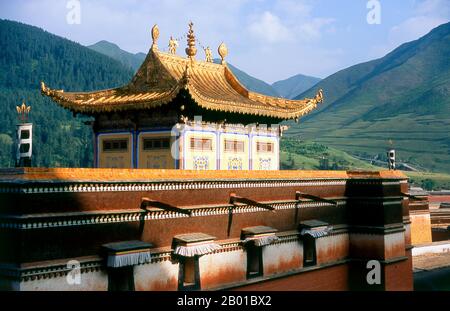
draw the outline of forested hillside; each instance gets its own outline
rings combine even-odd
[[[42,166],[88,167],[92,165],[92,136],[89,127],[83,124],[84,117],[74,118],[70,112],[61,108],[47,98],[42,97],[40,93],[40,81],[45,81],[50,87],[64,90],[87,91],[114,87],[126,84],[132,77],[132,70],[112,59],[76,43],[51,34],[35,27],[7,20],[0,20],[0,84],[0,167],[14,166],[15,130],[17,119],[15,107],[25,101],[27,105],[31,105],[30,121],[34,123],[33,144],[33,166]]]

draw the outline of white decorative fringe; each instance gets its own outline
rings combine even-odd
[[[268,236],[257,237],[253,237],[247,238],[244,240],[243,241],[244,244],[249,242],[254,241],[256,247],[257,246],[265,246],[273,243],[274,242],[278,241],[280,239],[275,235],[266,235]]]
[[[328,235],[328,234],[331,230],[330,226],[329,228],[323,230],[319,230],[303,229],[300,234],[303,235],[309,235],[313,237],[314,238],[318,238],[323,237]]]
[[[199,256],[211,253],[222,248],[221,246],[215,243],[208,243],[206,244],[195,245],[189,246],[177,246],[174,251],[174,255],[175,254],[186,257],[193,257],[197,255]]]
[[[135,265],[150,262],[151,258],[151,253],[147,251],[148,252],[140,252],[128,254],[118,255],[112,255],[108,256],[107,262],[107,266],[116,268],[121,267]]]

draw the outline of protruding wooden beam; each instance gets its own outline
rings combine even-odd
[[[234,194],[230,194],[230,203],[234,205],[237,203],[241,203],[258,207],[269,210],[273,211],[276,209],[270,205],[252,200],[247,198],[241,197]]]
[[[421,197],[415,196],[407,193],[403,193],[402,191],[401,195],[404,196],[408,197],[408,198],[420,201],[426,201],[429,200],[425,197]]]
[[[144,197],[141,200],[141,209],[142,209],[146,210],[148,206],[152,207],[159,208],[164,210],[178,213],[185,214],[190,216],[192,212],[188,210],[173,206],[169,204],[161,202]]]
[[[316,196],[309,194],[303,193],[299,191],[296,191],[296,200],[300,200],[302,198],[310,199],[310,200],[327,203],[332,204],[337,206],[338,204],[338,202],[333,200],[326,199]]]

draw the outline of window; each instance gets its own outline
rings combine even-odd
[[[267,152],[272,153],[274,150],[274,144],[270,142],[257,142],[257,152]]]
[[[303,241],[303,249],[304,253],[303,258],[303,265],[304,267],[317,265],[316,264],[316,242],[314,237],[307,235],[305,235]]]
[[[30,144],[28,143],[24,144],[21,144],[20,147],[20,153],[28,153],[30,149]]]
[[[20,139],[29,139],[30,137],[30,131],[28,130],[21,130],[20,137]]]
[[[108,272],[108,291],[135,291],[134,282],[134,271],[133,266],[126,266],[128,267],[115,268],[111,268]]]
[[[243,141],[231,140],[225,140],[225,152],[244,152],[244,143]]]
[[[145,138],[143,141],[143,149],[146,150],[152,150],[169,149],[170,147],[170,138]]]
[[[256,246],[253,242],[247,244],[246,250],[247,254],[247,278],[252,278],[257,277],[263,275],[263,270],[262,251],[262,247],[260,247]]]
[[[107,140],[103,141],[103,151],[108,152],[123,152],[128,150],[128,140],[126,139],[116,139],[114,140]]]
[[[200,289],[199,263],[199,256],[195,256],[193,257],[181,257],[180,260],[179,283],[179,290],[196,290]]]
[[[212,140],[208,138],[198,138],[192,137],[190,140],[190,148],[194,150],[212,150]]]

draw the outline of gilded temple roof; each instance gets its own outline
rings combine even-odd
[[[210,53],[206,61],[196,60],[193,32],[188,35],[188,47],[186,51],[189,57],[182,57],[173,53],[166,53],[159,50],[156,43],[160,31],[155,26],[152,30],[153,44],[143,63],[129,84],[118,88],[89,92],[68,92],[52,89],[41,83],[41,92],[65,108],[78,113],[90,114],[128,110],[152,109],[172,102],[183,89],[188,92],[197,105],[205,109],[232,113],[271,117],[281,119],[293,119],[301,117],[315,108],[319,102],[324,101],[321,89],[314,98],[308,98],[301,100],[292,100],[268,96],[250,91],[242,85],[228,67],[224,60],[227,50],[223,43],[219,48],[219,53],[222,58],[222,63],[218,64],[211,62]]]

